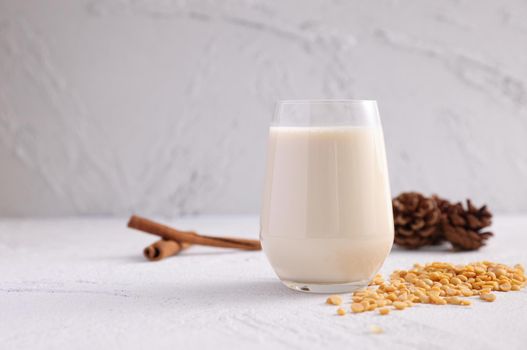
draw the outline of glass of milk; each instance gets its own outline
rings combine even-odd
[[[261,225],[260,238],[267,258],[278,276],[285,285],[298,291],[325,293],[348,292],[366,286],[380,268],[392,247],[394,232],[391,199],[383,134],[376,101],[368,100],[287,100],[278,103],[269,134],[266,176],[261,213]]]

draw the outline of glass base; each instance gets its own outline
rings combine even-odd
[[[359,289],[367,287],[369,280],[360,281],[345,283],[305,283],[282,280],[282,283],[291,289],[302,292],[309,293],[332,294],[344,293],[353,292]]]

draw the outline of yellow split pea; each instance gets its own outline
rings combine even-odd
[[[376,275],[368,288],[354,292],[352,296],[351,312],[356,313],[371,311],[378,309],[379,314],[386,315],[390,313],[389,305],[398,310],[403,310],[417,303],[441,305],[454,305],[467,306],[472,304],[465,297],[478,296],[483,300],[490,302],[496,300],[496,295],[490,292],[499,292],[520,291],[527,283],[527,278],[523,265],[508,266],[500,263],[485,261],[463,265],[458,265],[442,262],[435,262],[424,265],[416,264],[409,270],[396,270],[390,276],[389,281],[384,281],[381,275]],[[342,305],[342,298],[336,294],[327,298],[327,304]],[[346,312],[341,307],[337,313]]]
[[[332,295],[328,297],[326,301],[327,304],[338,305],[342,304],[342,298],[340,296],[336,295]]]

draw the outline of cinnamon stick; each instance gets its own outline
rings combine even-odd
[[[151,261],[157,261],[167,257],[179,254],[179,252],[187,248],[192,245],[189,243],[182,243],[175,241],[162,239],[150,245],[144,249],[143,253],[146,258]]]
[[[259,240],[255,240],[239,238],[221,237],[205,236],[192,231],[181,231],[176,229],[139,216],[133,215],[128,222],[128,227],[159,236],[166,240],[169,240],[200,245],[247,250],[261,250],[261,245]]]

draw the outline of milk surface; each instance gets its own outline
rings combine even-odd
[[[271,127],[269,136],[267,170],[261,217],[261,237],[264,250],[277,274],[284,280],[308,283],[345,283],[368,280],[377,272],[391,249],[394,232],[390,193],[382,129],[375,127],[343,127]]]

